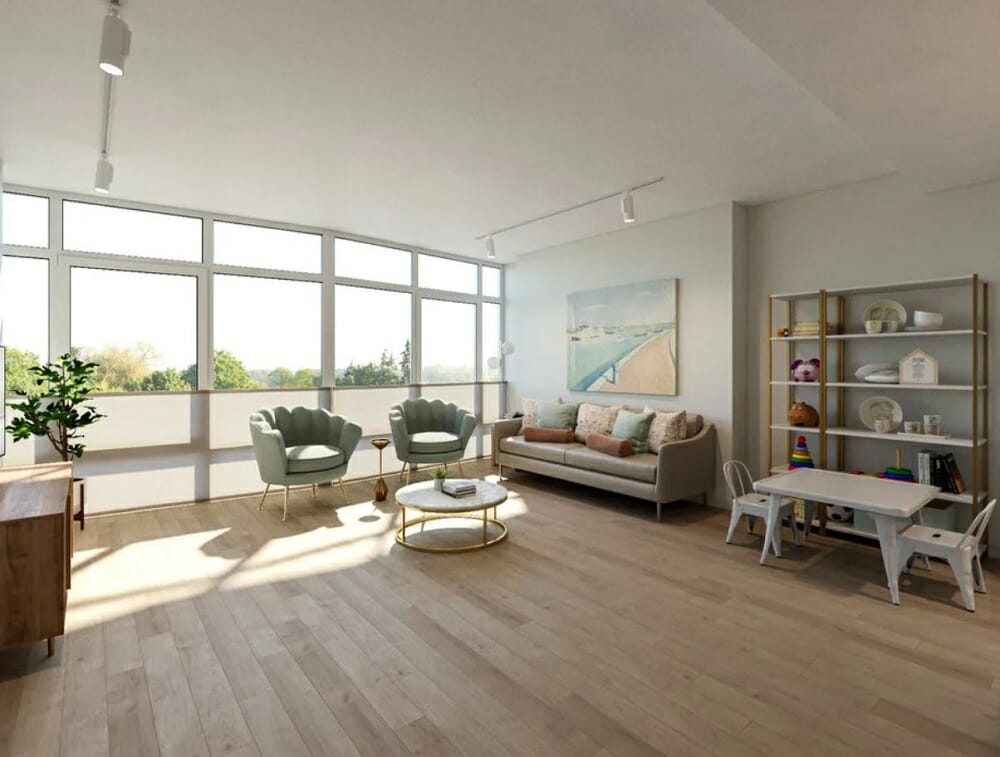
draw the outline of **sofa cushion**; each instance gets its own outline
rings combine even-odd
[[[329,445],[309,444],[311,445],[297,445],[286,448],[287,459],[287,469],[288,473],[308,473],[332,469],[344,465],[344,454],[339,448]]]
[[[564,463],[567,451],[584,448],[583,446],[575,442],[566,443],[536,442],[526,441],[522,435],[502,438],[499,444],[500,451],[554,463]]]
[[[574,435],[572,429],[567,429],[545,428],[533,426],[523,426],[523,435],[526,441],[533,442],[546,442],[565,443],[574,441]]]
[[[523,424],[525,425],[538,426],[538,410],[539,406],[543,401],[531,398],[522,398]],[[558,404],[562,402],[561,397],[557,397],[552,401]]]
[[[613,437],[628,439],[631,443],[636,452],[647,452],[649,431],[655,413],[651,412],[638,413],[626,410],[618,412],[611,434]]]
[[[687,414],[686,419],[686,438],[692,438],[698,435],[703,430],[704,424],[703,416],[699,414]]]
[[[610,435],[615,420],[619,411],[624,408],[624,405],[617,405],[610,407],[592,403],[581,403],[577,413],[575,437],[578,442],[585,443],[591,434],[601,434]]]
[[[656,452],[662,444],[687,439],[686,416],[686,411],[673,412],[657,411],[647,406],[644,411],[655,413],[649,432],[648,447],[650,451]]]
[[[443,431],[426,431],[410,434],[410,451],[419,454],[431,454],[455,451],[461,447],[460,438],[455,434]]]
[[[584,447],[579,446],[565,452],[565,464],[578,468],[649,483],[655,483],[657,471],[657,455],[650,453],[641,453],[626,457],[616,457]]]
[[[537,426],[545,428],[554,428],[571,429],[575,426],[578,404],[567,404],[560,402],[546,402],[540,404],[538,408],[538,419]]]
[[[630,441],[626,439],[619,439],[606,434],[589,434],[585,445],[590,449],[600,452],[618,457],[626,457],[634,455],[635,451]]]

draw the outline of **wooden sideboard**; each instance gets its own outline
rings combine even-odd
[[[0,468],[0,648],[47,640],[49,656],[54,654],[54,637],[64,633],[67,592],[70,581],[72,510],[71,499],[72,463],[58,463],[18,467]]]

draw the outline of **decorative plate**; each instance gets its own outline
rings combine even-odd
[[[893,398],[882,396],[876,396],[865,399],[860,408],[860,418],[865,427],[874,431],[874,420],[886,418],[891,419],[891,430],[896,430],[903,422],[903,412],[901,406]]]
[[[892,370],[898,372],[899,365],[897,360],[896,362],[883,362],[866,364],[860,367],[855,373],[855,377],[859,380],[863,380],[868,376],[880,372]]]
[[[865,376],[863,380],[864,382],[876,384],[900,384],[900,378],[898,370],[892,371],[878,372]]]
[[[864,312],[863,321],[875,320],[884,321],[896,321],[899,328],[905,327],[907,319],[907,311],[899,302],[892,300],[880,300],[869,305]]]

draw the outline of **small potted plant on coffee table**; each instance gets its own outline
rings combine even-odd
[[[448,473],[445,468],[439,467],[433,472],[434,482],[434,489],[438,491],[442,491],[444,482]]]
[[[94,388],[92,378],[98,364],[81,360],[69,352],[44,366],[35,365],[28,369],[34,377],[34,387],[21,394],[22,401],[10,403],[10,408],[18,413],[5,428],[16,443],[34,436],[47,438],[63,462],[82,457],[85,447],[81,430],[106,417],[87,403]],[[82,530],[84,526],[84,479],[74,477],[74,518],[80,520]]]

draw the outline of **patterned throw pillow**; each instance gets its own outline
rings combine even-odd
[[[619,411],[624,408],[624,404],[610,407],[589,403],[581,403],[578,410],[575,434],[576,441],[586,444],[589,434],[598,434],[609,435]]]
[[[682,440],[686,438],[687,426],[686,411],[672,412],[656,411],[646,405],[643,412],[655,412],[654,418],[650,429],[648,441],[650,452],[656,453],[661,445],[669,442]]]
[[[522,398],[522,411],[523,413],[522,426],[538,426],[538,407],[542,400],[527,398]],[[563,402],[560,396],[551,401],[557,403]]]

